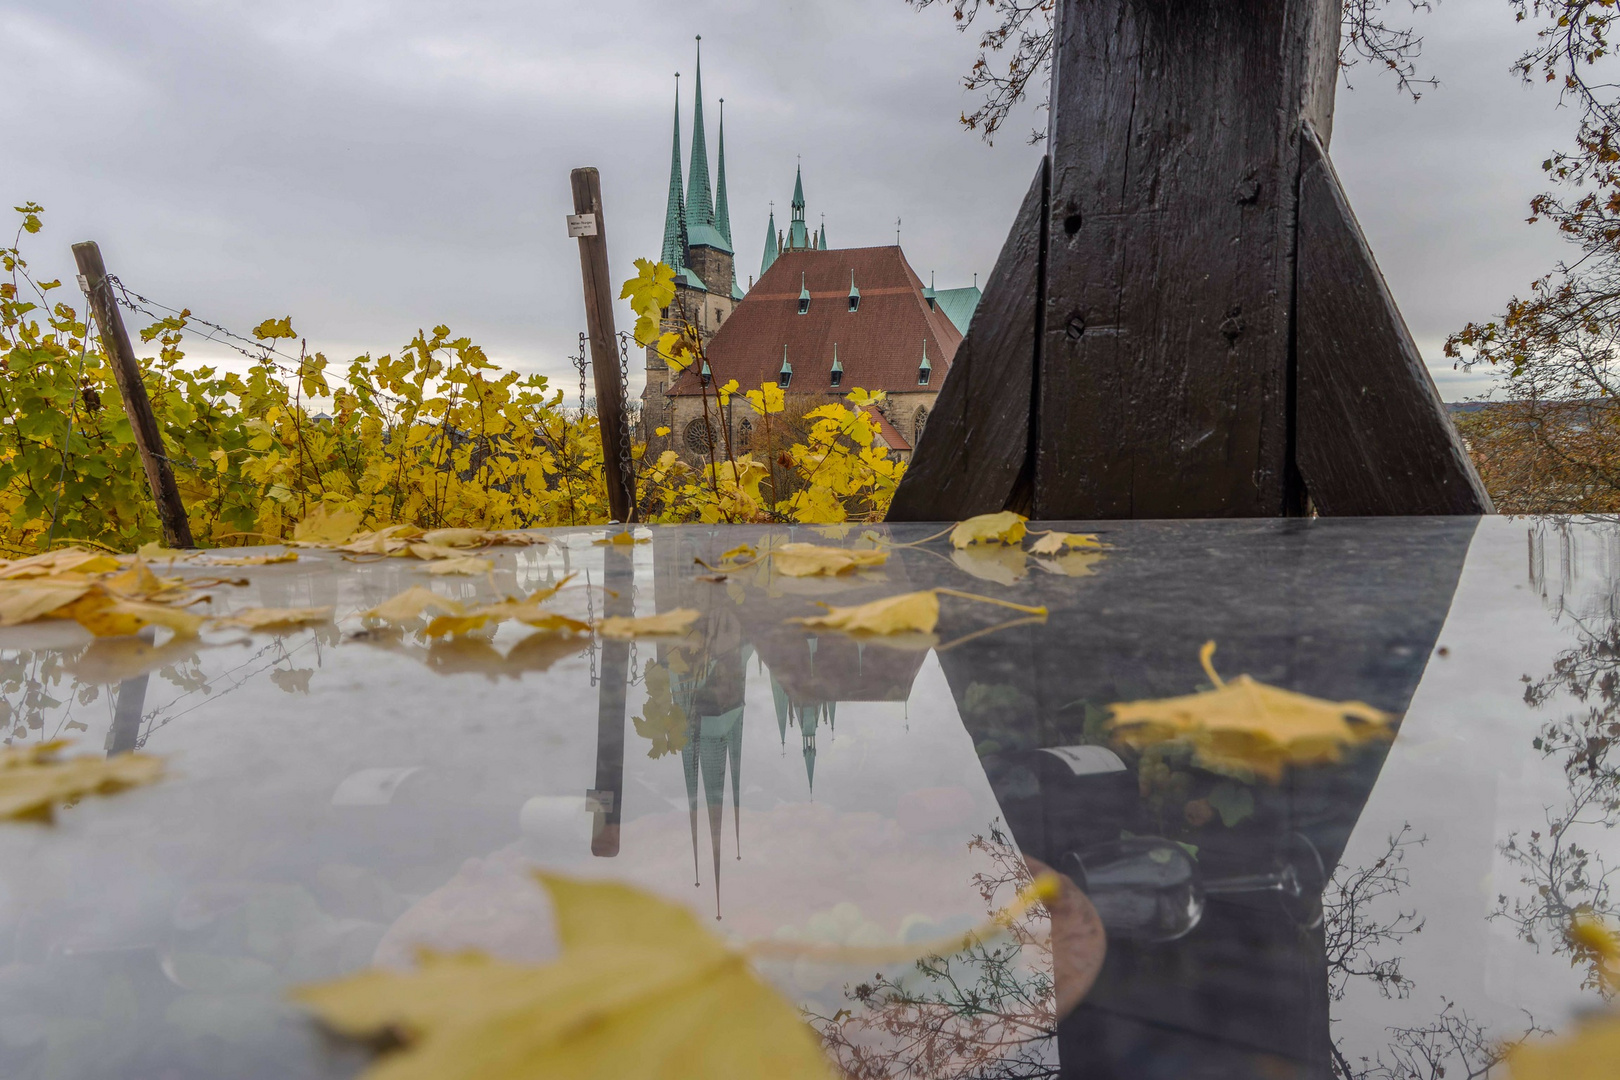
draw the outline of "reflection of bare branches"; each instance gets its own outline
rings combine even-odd
[[[1413,982],[1401,973],[1400,956],[1377,954],[1387,947],[1400,945],[1408,935],[1421,932],[1425,922],[1413,911],[1398,911],[1389,917],[1369,909],[1380,898],[1395,896],[1411,883],[1404,862],[1407,847],[1426,844],[1426,837],[1411,838],[1411,825],[1405,822],[1397,834],[1388,837],[1386,852],[1370,866],[1351,869],[1337,868],[1323,897],[1324,926],[1330,998],[1342,1001],[1350,978],[1370,979],[1384,997],[1407,997]]]
[[[1034,1080],[1059,1076],[1055,1046],[1054,980],[1049,963],[1032,964],[1024,949],[1038,943],[1037,914],[1033,911],[1008,924],[1006,933],[994,944],[982,942],[951,957],[930,956],[916,962],[914,971],[894,980],[883,974],[844,992],[850,1005],[829,1017],[810,1012],[808,1017],[847,1076],[855,1080],[885,1080],[908,1077]],[[969,847],[990,857],[991,870],[974,875],[974,883],[992,914],[996,909],[995,897],[1005,888],[1021,889],[1031,883],[1030,871],[998,823],[992,823],[988,836],[975,836]]]
[[[1486,1028],[1453,1002],[1443,998],[1444,1007],[1433,1022],[1419,1027],[1390,1029],[1392,1040],[1385,1050],[1372,1059],[1360,1058],[1357,1066],[1345,1059],[1338,1047],[1334,1047],[1334,1073],[1344,1080],[1484,1080],[1503,1059],[1508,1043],[1488,1037]],[[1527,1016],[1525,1029],[1520,1038],[1547,1032]]]

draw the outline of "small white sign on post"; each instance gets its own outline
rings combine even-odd
[[[591,237],[598,235],[596,214],[591,213],[584,214],[572,214],[567,216],[568,234],[570,238]]]

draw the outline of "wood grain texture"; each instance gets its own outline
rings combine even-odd
[[[1307,125],[1303,133],[1298,226],[1296,460],[1316,510],[1323,515],[1413,515],[1493,513],[1493,506],[1458,436],[1349,205],[1324,148]]]
[[[576,214],[594,214],[596,222],[596,235],[578,237],[584,297],[599,424],[603,447],[603,471],[611,515],[616,522],[636,521],[635,468],[630,460],[624,435],[624,397],[613,305],[616,293],[609,270],[606,233],[599,173],[596,168],[580,168],[571,172],[571,184]]]
[[[78,271],[123,403],[159,516],[165,545],[174,549],[190,549],[194,545],[189,523],[134,351],[109,283],[108,275],[97,243],[83,242],[72,245]]]
[[[990,276],[968,333],[958,348],[930,418],[888,512],[888,521],[954,520],[1002,510],[1012,497],[1028,457],[1034,378],[1037,362],[1037,322],[1048,164],[1043,158]]]
[[[1303,494],[1291,466],[1290,355],[1293,237],[1300,120],[1331,113],[1332,55],[1338,11],[1331,0],[1060,0],[1052,111],[1050,235],[1033,510],[1041,518],[1273,516],[1303,512]]]

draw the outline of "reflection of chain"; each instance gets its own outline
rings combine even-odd
[[[641,681],[636,641],[632,639],[630,643],[629,660],[629,685],[635,685]]]
[[[629,430],[629,401],[628,382],[630,334],[621,331],[618,335],[620,388],[621,392],[621,412],[619,430],[619,450],[621,477],[626,497],[626,504],[630,514],[634,514],[637,500]]]
[[[586,335],[582,331],[579,335],[578,354],[573,359],[579,378],[579,404],[581,419],[582,421],[586,408],[586,378],[585,374],[587,362],[586,355]]]

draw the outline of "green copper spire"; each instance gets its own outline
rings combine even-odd
[[[825,230],[824,218],[819,231],[817,242],[817,248],[820,250],[827,250],[827,244]]]
[[[793,220],[802,220],[806,204],[802,184],[802,164],[796,168],[796,183],[792,202]]]
[[[685,265],[686,240],[686,224],[682,186],[678,82],[679,76],[677,72],[676,97],[671,168],[663,243],[660,259],[664,264],[679,270]]]
[[[767,235],[761,267],[760,275],[762,278],[778,257],[778,231],[774,219],[774,208],[772,208],[767,228]]]
[[[701,37],[699,34],[694,113],[694,127],[687,190],[688,232],[698,231],[697,226],[714,226],[714,207],[710,178],[703,113],[701,79]]]
[[[721,111],[719,125],[716,187],[715,218],[715,225],[719,233],[729,247],[732,243],[726,176],[724,138],[724,99],[720,98]]]

